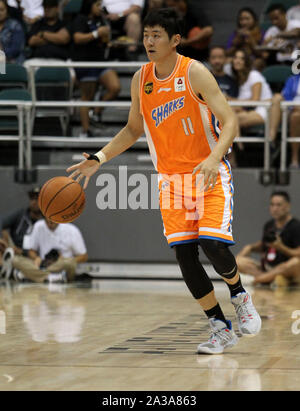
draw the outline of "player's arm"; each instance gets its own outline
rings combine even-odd
[[[79,181],[85,177],[84,189],[85,189],[91,176],[99,169],[100,165],[107,161],[108,161],[122,153],[132,146],[144,132],[143,119],[140,110],[139,87],[140,69],[133,77],[131,87],[131,105],[127,124],[104,148],[94,155],[90,155],[86,153],[83,153],[85,160],[68,168],[67,172],[74,171],[70,176],[72,178],[76,177],[76,180]]]
[[[201,63],[196,62],[192,64],[190,72],[190,80],[192,88],[196,95],[201,95],[215,116],[219,121],[221,123],[222,127],[218,142],[207,159],[202,162],[194,169],[194,173],[200,170],[204,177],[205,191],[211,185],[213,188],[216,183],[219,170],[219,164],[230,147],[238,131],[238,127],[237,118],[220,89],[214,77]]]

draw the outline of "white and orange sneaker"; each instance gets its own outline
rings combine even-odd
[[[210,338],[207,342],[199,344],[198,347],[197,352],[203,354],[219,354],[223,353],[224,349],[232,347],[238,342],[238,338],[234,332],[232,328],[231,322],[227,319],[227,324],[220,320],[213,318],[209,318],[209,322],[212,332]]]
[[[247,292],[242,292],[231,298],[231,301],[234,306],[237,315],[238,325],[239,330],[243,336],[247,336],[249,337],[256,336],[260,332],[261,326],[261,319],[252,302],[251,295]]]

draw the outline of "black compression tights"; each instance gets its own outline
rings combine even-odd
[[[181,244],[174,246],[177,260],[179,265],[185,282],[191,293],[195,299],[199,299],[204,297],[208,294],[214,289],[211,281],[199,260],[198,243],[188,243],[186,244]]]

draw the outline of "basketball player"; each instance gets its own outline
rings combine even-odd
[[[145,132],[153,162],[159,174],[160,203],[166,238],[169,244],[174,250],[185,281],[194,298],[198,301],[208,318],[212,333],[208,341],[198,346],[198,353],[221,354],[225,348],[234,346],[238,340],[230,321],[226,319],[216,299],[212,283],[197,257],[199,243],[215,269],[224,279],[229,288],[233,305],[236,311],[239,330],[243,335],[252,336],[259,333],[261,326],[261,320],[252,303],[251,298],[242,286],[235,259],[228,246],[234,243],[231,230],[233,189],[230,165],[225,156],[236,134],[237,124],[235,116],[219,88],[212,74],[199,62],[177,54],[176,48],[180,43],[180,22],[174,9],[157,9],[149,12],[144,21],[143,43],[150,61],[134,74],[131,88],[132,102],[127,125],[99,152],[91,155],[84,153],[85,160],[68,168],[68,172],[73,171],[70,177],[79,181],[85,177],[84,188],[86,188],[90,178],[104,162],[108,161],[128,149]],[[200,212],[195,205],[195,217],[199,213],[199,218],[186,219],[188,209],[176,207],[178,194],[172,184],[172,176],[192,176],[194,184],[190,195],[194,196],[195,178],[200,172],[203,177],[204,183],[204,211]],[[173,206],[163,208],[162,203],[163,191],[169,186]],[[221,133],[218,126],[222,127]]]

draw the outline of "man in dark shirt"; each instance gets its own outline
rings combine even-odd
[[[273,218],[264,225],[262,239],[255,243],[246,245],[237,257],[237,264],[241,272],[255,277],[254,284],[260,283],[271,284],[274,280],[278,284],[289,284],[294,282],[298,283],[300,279],[300,221],[292,216],[290,210],[290,199],[288,194],[283,191],[277,191],[272,194],[270,200],[270,213]],[[250,257],[250,253],[260,253],[261,257],[260,263]]]
[[[59,4],[58,0],[43,0],[44,12],[44,17],[34,24],[31,29],[28,36],[28,44],[32,49],[32,58],[41,58],[65,60],[69,59],[69,53],[68,44],[71,39],[69,29],[59,18]]]
[[[31,233],[33,226],[35,222],[43,217],[38,205],[38,196],[40,191],[40,187],[36,187],[28,192],[29,200],[29,205],[26,209],[22,208],[6,215],[0,217],[0,236],[2,233],[2,239],[8,246],[13,248],[15,254],[20,255],[26,255],[26,250],[23,249],[23,241],[25,236]]]
[[[215,46],[210,48],[209,57],[210,70],[214,76],[221,90],[226,98],[230,99],[230,97],[237,98],[238,94],[238,86],[237,81],[228,75],[224,71],[224,66],[226,62],[226,53],[225,48],[219,46]]]
[[[171,7],[175,8],[182,18],[183,27],[182,28],[182,37],[180,45],[178,48],[178,52],[183,55],[200,61],[205,61],[208,59],[209,45],[213,32],[213,28],[210,22],[207,18],[202,9],[188,6],[187,0],[166,0],[165,2],[167,7]]]

